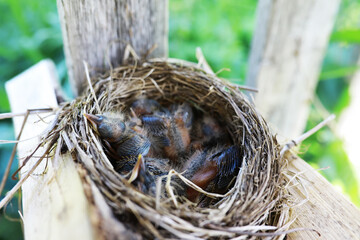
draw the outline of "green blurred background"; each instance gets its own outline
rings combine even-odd
[[[169,0],[170,6],[169,41],[169,53],[170,57],[196,61],[195,54],[195,48],[200,46],[211,67],[216,71],[225,68],[232,69],[219,75],[241,84],[244,82],[255,20],[256,0],[209,0],[205,1],[189,0]],[[10,112],[9,105],[4,88],[4,82],[20,73],[45,58],[51,58],[55,63],[64,89],[69,90],[66,73],[61,34],[55,1],[33,0],[0,0],[0,112]],[[356,63],[359,58],[360,30],[360,0],[343,0],[330,41],[323,64],[316,91],[316,97],[314,101],[307,125],[308,130],[318,123],[329,113],[335,113],[339,117],[350,102],[349,85],[353,73],[357,70]],[[355,205],[360,206],[359,189],[356,173],[345,152],[343,142],[336,132],[336,119],[330,128],[324,128],[304,142],[300,151],[303,158],[316,168],[331,167],[320,172],[351,200]],[[22,235],[16,199],[0,215],[0,239],[22,239]],[[0,120],[0,139],[14,139],[11,120]],[[12,145],[0,145],[0,177],[2,178],[5,166],[9,158]],[[9,180],[6,186],[5,192],[11,188],[16,182]],[[16,162],[11,171],[16,169]]]

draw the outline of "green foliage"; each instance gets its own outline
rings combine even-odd
[[[6,214],[0,214],[0,240],[19,240],[23,239],[23,236],[21,224],[18,212],[17,201],[18,198],[15,198],[7,205],[6,210]]]
[[[240,1],[228,0],[220,0],[202,1],[190,0],[186,1],[178,0],[170,0],[170,6],[169,49],[170,51],[169,56],[196,62],[195,51],[196,47],[201,47],[206,58],[215,72],[224,68],[230,68],[231,72],[225,71],[220,74],[221,77],[240,79],[244,79],[247,66],[247,61],[250,48],[252,34],[254,26],[254,15],[257,1],[253,0],[244,0]]]
[[[325,107],[327,111],[333,113],[337,115],[340,115],[343,109],[349,105],[350,99],[349,90],[349,86],[347,82],[342,80],[343,79],[329,79],[325,82],[320,82],[318,83],[317,92],[316,90],[317,95],[321,101],[321,104]],[[311,118],[309,118],[309,121],[311,121]]]
[[[338,16],[337,21],[335,25],[335,28],[331,36],[331,42],[335,42],[343,44],[353,44],[351,43],[360,44],[360,26],[359,22],[360,10],[360,2],[357,0],[343,0],[340,11],[340,13]]]
[[[53,59],[57,64],[61,64],[64,60],[62,48],[62,41],[55,1],[35,1],[19,0],[13,1],[11,0],[5,1],[0,1],[0,54],[0,79],[1,83],[0,92],[0,112],[7,112],[10,110],[3,84],[7,80],[18,74],[41,60],[47,58]],[[66,75],[64,70],[61,77]]]
[[[357,71],[360,70],[360,67],[358,66],[344,66],[346,67],[331,68],[327,70],[324,69],[321,73],[319,79],[320,80],[334,79],[335,78],[349,77]]]
[[[342,29],[344,30],[340,30],[333,33],[331,37],[331,41],[334,42],[353,43],[360,43],[360,29]]]

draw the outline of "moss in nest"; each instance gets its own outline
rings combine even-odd
[[[72,151],[77,160],[85,169],[92,182],[101,193],[117,217],[129,230],[146,238],[170,238],[177,237],[183,239],[222,238],[252,238],[258,236],[277,236],[274,230],[283,231],[288,214],[281,204],[284,200],[284,181],[281,174],[284,164],[280,156],[280,148],[264,120],[242,94],[237,87],[211,74],[208,74],[193,64],[178,60],[172,61],[150,60],[148,61],[116,68],[106,75],[92,79],[93,85],[84,96],[62,106],[59,112],[56,123],[46,141],[57,142],[58,146],[67,146],[68,151]],[[106,112],[125,112],[129,110],[129,105],[141,96],[156,100],[164,106],[168,106],[173,103],[186,102],[199,111],[204,111],[223,122],[231,136],[233,144],[240,148],[242,165],[232,187],[223,195],[202,192],[215,200],[211,206],[200,207],[189,201],[180,199],[169,191],[161,197],[159,193],[154,197],[139,192],[122,176],[115,170],[105,151],[100,139],[89,126],[83,114],[100,114]],[[180,174],[171,170],[167,177],[175,175],[187,183],[192,184]]]

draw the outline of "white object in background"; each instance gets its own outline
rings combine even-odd
[[[30,177],[22,185],[23,218],[25,239],[30,240],[64,239],[68,240],[77,239],[94,239],[88,203],[83,190],[82,184],[74,163],[70,155],[66,155],[60,159],[55,168],[52,159],[43,159],[41,163]],[[6,83],[6,89],[11,107],[13,113],[25,112],[29,109],[40,108],[56,108],[58,105],[56,100],[55,89],[57,85],[57,76],[54,63],[50,60],[44,60],[12,79]],[[18,154],[20,161],[31,153],[39,143],[37,136],[45,130],[54,117],[47,113],[29,115],[28,120],[23,130],[21,139],[31,139],[18,144]],[[21,178],[25,175],[37,161],[39,156],[46,149],[39,149],[35,157],[31,158],[27,164],[21,169]],[[24,117],[15,117],[14,122],[16,136],[19,133]]]

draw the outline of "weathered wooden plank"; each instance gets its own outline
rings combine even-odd
[[[42,240],[53,239],[95,239],[91,221],[91,216],[88,203],[84,193],[81,181],[71,156],[68,155],[54,162],[52,159],[43,160],[32,175],[26,180],[22,186],[22,196],[23,212],[24,234],[26,239]],[[46,60],[39,63],[33,67],[6,83],[6,88],[12,111],[15,113],[24,112],[28,109],[40,108],[57,107],[57,103],[54,89],[55,89],[57,77],[54,64],[50,60]],[[31,139],[18,143],[18,156],[21,161],[32,152],[40,141],[36,136],[43,132],[48,126],[54,116],[49,116],[49,113],[44,113],[29,116],[20,140]],[[39,156],[45,151],[42,147],[29,162],[22,169],[20,175],[22,178],[37,161]],[[14,122],[16,135],[19,133],[24,117],[15,117]]]
[[[168,0],[122,0],[84,1],[58,0],[58,10],[62,29],[66,59],[69,75],[73,88],[75,94],[80,94],[84,88],[85,78],[83,64],[85,60],[94,70],[110,69],[110,63],[114,66],[121,64],[125,49],[128,44],[132,46],[135,51],[140,57],[144,57],[156,46],[158,47],[149,55],[152,57],[167,57],[168,45],[167,37],[168,31]]]
[[[290,162],[289,170],[297,174],[304,186],[300,185],[295,185],[290,188],[290,192],[295,199],[294,200],[299,203],[307,199],[306,203],[293,207],[292,212],[293,216],[297,216],[296,221],[292,224],[291,228],[305,228],[314,229],[320,233],[321,237],[314,231],[300,231],[289,234],[287,239],[324,239],[328,240],[349,239],[360,239],[360,210],[340,193],[322,176],[309,165],[300,158],[296,158]]]
[[[262,114],[270,123],[277,133],[287,138],[294,138],[302,134],[307,120],[309,108],[314,92],[322,62],[340,2],[340,0],[259,0],[257,11],[257,22],[252,44],[247,77],[247,85],[258,88],[259,92],[255,97],[256,106]]]

